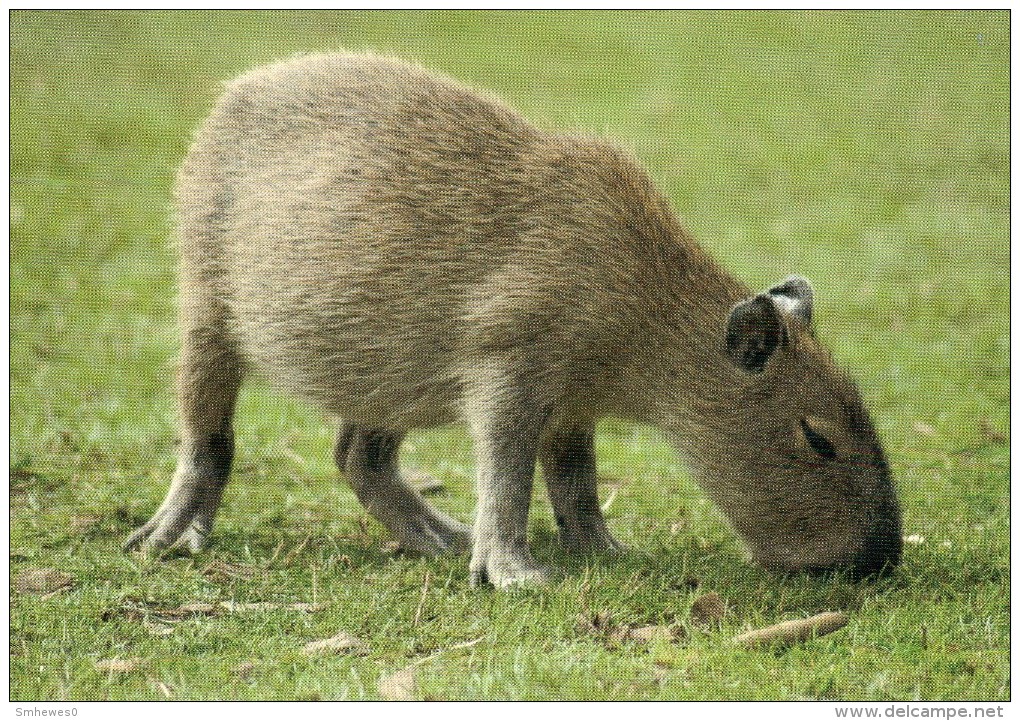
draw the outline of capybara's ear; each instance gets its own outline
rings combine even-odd
[[[767,362],[785,338],[786,332],[784,323],[776,304],[769,294],[761,294],[737,304],[730,312],[727,322],[725,343],[728,355],[737,366],[747,372],[756,374],[763,372]]]
[[[805,325],[810,325],[812,320],[813,298],[814,294],[812,286],[808,279],[801,276],[791,275],[781,283],[771,288],[767,292],[781,311],[798,319]]]

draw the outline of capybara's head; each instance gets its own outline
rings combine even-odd
[[[724,326],[724,354],[732,372],[723,375],[729,387],[716,391],[718,402],[711,404],[711,419],[693,457],[701,481],[746,543],[757,564],[778,571],[818,571],[845,570],[855,577],[865,577],[891,568],[899,562],[902,545],[899,507],[888,464],[861,396],[852,380],[834,364],[828,351],[817,341],[812,326],[812,287],[805,278],[792,277],[769,290],[742,301],[731,310]]]

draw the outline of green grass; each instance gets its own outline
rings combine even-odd
[[[11,20],[11,573],[54,567],[75,577],[74,589],[48,597],[11,594],[11,698],[33,699],[338,699],[378,698],[378,678],[417,661],[417,696],[430,699],[999,699],[1009,698],[1008,13],[366,13],[14,13]],[[877,584],[775,577],[746,565],[736,540],[653,430],[608,420],[599,427],[600,472],[617,487],[609,525],[633,551],[620,561],[570,561],[558,555],[547,501],[538,492],[531,527],[538,557],[563,565],[565,579],[545,590],[505,594],[468,588],[466,560],[396,557],[329,463],[330,430],[316,413],[253,384],[241,396],[236,466],[210,549],[197,557],[154,561],[120,553],[118,544],[160,503],[175,461],[171,376],[175,353],[173,256],[167,242],[171,177],[221,81],[250,66],[305,50],[372,48],[415,58],[502,96],[545,127],[584,127],[631,145],[696,234],[728,267],[757,287],[796,271],[815,282],[820,333],[858,377],[889,453],[904,505],[905,533],[926,539],[907,546],[901,570]],[[405,460],[440,477],[450,489],[435,502],[461,519],[470,517],[472,458],[462,428],[414,434]],[[727,640],[745,628],[832,609],[851,615],[845,630],[785,652],[738,652]],[[220,600],[323,603],[317,614],[283,609],[172,619],[170,636],[151,634],[136,610]],[[577,627],[577,616],[602,611],[620,625],[674,624],[687,631],[679,643],[613,644]],[[341,632],[356,634],[371,647],[365,656],[304,657],[303,644]],[[704,630],[688,621],[693,598],[713,590],[727,600],[729,610],[719,628]],[[214,559],[244,567],[251,577],[210,578],[201,571]],[[143,658],[142,668],[123,675],[94,669],[96,660]]]

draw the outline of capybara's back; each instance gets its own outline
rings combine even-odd
[[[520,209],[536,200],[521,162],[535,142],[535,131],[500,105],[406,64],[370,55],[312,56],[254,72],[232,82],[199,136],[178,181],[178,198],[184,213],[181,241],[185,275],[221,303],[247,359],[276,384],[312,400],[328,411],[397,430],[452,420],[458,380],[453,376],[472,290],[479,287],[516,242]]]
[[[813,289],[798,276],[757,295],[719,268],[683,230],[647,176],[629,157],[600,140],[539,131],[498,102],[406,62],[364,54],[307,56],[254,71],[230,83],[197,137],[178,178],[182,346],[178,393],[182,440],[181,457],[169,494],[155,516],[129,539],[128,546],[203,545],[220,500],[233,457],[233,408],[242,378],[249,369],[342,420],[335,457],[365,507],[407,548],[430,553],[472,548],[471,579],[501,586],[545,580],[526,543],[526,525],[535,463],[541,462],[561,537],[569,550],[586,551],[615,549],[595,494],[594,423],[607,413],[658,424],[680,445],[701,481],[763,564],[783,569],[849,567],[866,573],[894,563],[899,555],[899,515],[885,459],[855,387],[834,365],[811,331]],[[473,530],[429,506],[402,478],[397,464],[399,444],[407,430],[465,419],[474,437],[478,466],[478,509]]]

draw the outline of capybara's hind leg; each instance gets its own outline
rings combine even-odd
[[[202,548],[209,533],[230,471],[234,447],[232,418],[241,376],[241,363],[221,324],[186,327],[179,372],[178,401],[181,429],[181,445],[177,468],[165,500],[150,520],[131,535],[124,549],[182,547],[194,552]]]
[[[469,527],[436,510],[402,479],[398,465],[398,451],[403,434],[377,429],[368,429],[345,423],[338,433],[334,453],[337,464],[345,474],[358,498],[368,511],[388,529],[405,549],[432,555],[443,553],[460,553],[468,548],[470,535]]]

